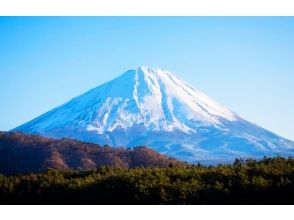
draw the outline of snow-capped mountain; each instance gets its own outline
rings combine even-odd
[[[211,99],[188,84],[178,79],[170,72],[160,69],[141,67],[135,70],[130,70],[113,80],[89,91],[23,125],[13,129],[17,131],[57,138],[72,138],[104,145],[133,147],[143,145],[148,146],[161,153],[191,162],[213,163],[230,162],[237,157],[248,157],[259,158],[265,156],[294,156],[294,142],[285,139],[243,119],[235,113]]]

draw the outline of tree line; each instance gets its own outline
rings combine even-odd
[[[248,159],[249,160],[236,159],[234,163],[225,165],[211,166],[180,164],[172,164],[168,167],[158,167],[146,168],[142,167],[132,168],[123,168],[103,166],[97,169],[88,171],[61,171],[49,169],[41,173],[20,175],[9,175],[11,176],[0,175],[0,203],[3,204],[294,204],[294,158],[286,158],[276,157],[274,158],[265,158],[259,161]]]

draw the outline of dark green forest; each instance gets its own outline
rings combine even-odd
[[[179,165],[170,164],[169,167],[161,168],[157,167],[151,168],[129,168],[101,167],[97,169],[89,171],[60,171],[49,169],[41,173],[35,174],[12,175],[8,176],[0,175],[0,200],[1,204],[294,204],[294,159],[277,157],[275,158],[265,158],[261,161],[236,159],[234,163],[229,165],[208,166],[183,164]]]

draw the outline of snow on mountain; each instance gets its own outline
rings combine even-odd
[[[277,155],[286,156],[294,155],[294,143],[278,136],[243,119],[235,113],[211,99],[188,84],[178,79],[171,73],[161,69],[142,67],[135,70],[130,70],[113,80],[89,91],[19,127],[13,130],[59,138],[64,137],[114,146],[123,146],[132,147],[142,145],[146,145],[161,153],[191,162],[215,163],[230,162],[237,157],[248,157],[259,158],[265,156],[273,156]]]

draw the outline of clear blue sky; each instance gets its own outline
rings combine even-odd
[[[141,66],[160,67],[176,73],[178,77],[186,81],[247,119],[287,138],[294,139],[294,17],[108,17],[0,17],[0,130],[9,130],[61,104],[93,87],[112,79],[127,70]]]

